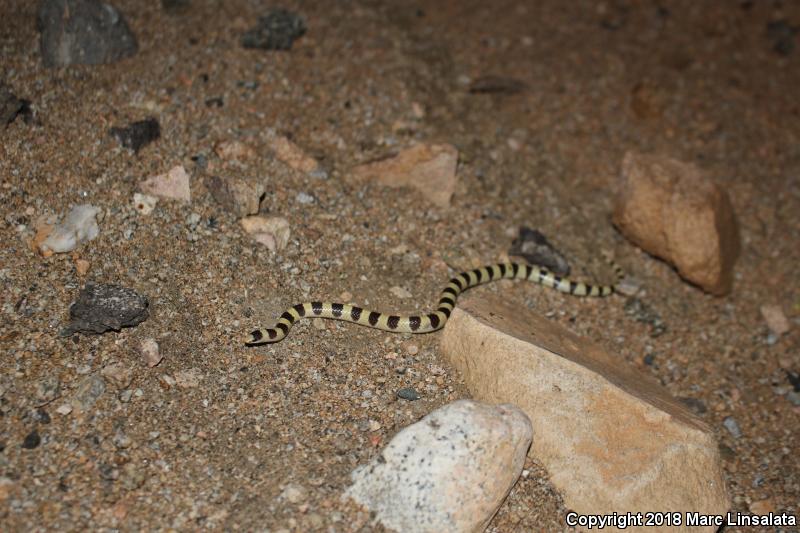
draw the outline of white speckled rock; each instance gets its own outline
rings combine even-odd
[[[96,216],[101,212],[100,208],[87,204],[75,206],[61,223],[55,226],[41,245],[40,248],[43,253],[62,253],[74,250],[81,243],[94,239],[99,233],[99,227],[97,223]]]
[[[492,406],[468,400],[459,400],[439,409],[398,433],[375,460],[351,473],[354,483],[344,494],[371,510],[384,526],[400,531],[429,532],[478,532],[483,531],[520,475],[533,433],[529,418],[513,405]]]

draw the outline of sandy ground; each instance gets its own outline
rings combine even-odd
[[[238,38],[264,10],[258,1],[195,2],[188,11],[167,15],[157,2],[116,0],[140,42],[137,56],[112,65],[47,70],[40,64],[33,1],[0,0],[0,76],[19,97],[31,100],[37,118],[30,124],[20,118],[0,133],[2,320],[0,324],[0,519],[5,530],[177,529],[373,531],[368,514],[339,500],[352,468],[372,458],[396,431],[467,391],[439,354],[437,334],[414,337],[388,334],[341,323],[302,323],[279,345],[247,349],[239,340],[253,326],[269,326],[286,306],[311,298],[334,299],[349,291],[353,301],[383,310],[416,311],[431,306],[452,269],[478,265],[502,258],[520,224],[540,229],[567,256],[577,277],[608,278],[598,250],[609,249],[643,286],[639,298],[667,327],[661,335],[622,297],[587,302],[521,283],[502,283],[478,289],[502,294],[602,343],[625,364],[655,377],[676,397],[684,398],[717,431],[734,510],[800,512],[800,407],[792,403],[790,375],[800,372],[800,300],[797,265],[800,261],[800,43],[790,27],[800,25],[800,4],[773,2],[551,2],[316,2],[283,4],[305,16],[309,32],[288,53],[244,50]],[[741,224],[743,250],[732,295],[713,298],[681,281],[670,267],[630,245],[609,223],[614,187],[623,154],[629,150],[660,153],[699,165],[728,189]],[[415,191],[347,184],[348,169],[417,141],[453,143],[460,150],[459,185],[450,208],[431,208]],[[58,337],[80,288],[86,280],[126,285],[151,298],[151,318],[137,327],[99,336]],[[261,211],[289,219],[291,244],[277,255],[255,244],[202,186],[211,173],[262,178],[268,190]],[[491,531],[563,531],[564,506],[539,466],[531,463],[490,527]],[[105,210],[100,236],[72,253],[43,258],[27,246],[36,218],[86,201]],[[133,210],[132,196],[141,180],[182,163],[193,177],[192,204],[162,201],[147,218]],[[292,171],[261,150],[270,131],[289,136],[328,170],[327,181]],[[125,366],[130,383],[104,378],[107,388],[87,414],[56,412],[77,393],[80,384],[114,362]],[[107,129],[150,116],[159,118],[163,137],[135,154],[119,146]],[[261,155],[245,163],[220,162],[212,148],[224,139],[249,142]],[[470,94],[470,83],[489,75],[515,79],[525,87],[517,93]],[[783,337],[770,336],[760,306],[780,305],[793,326]],[[157,339],[165,359],[156,368],[145,366],[137,347],[148,336]],[[56,377],[59,397],[43,404],[42,384]],[[414,387],[423,398],[413,403],[395,397],[402,387]],[[178,387],[171,378],[189,371],[197,382]],[[92,263],[83,279],[75,272],[76,257]],[[742,430],[737,439],[722,423],[729,416]],[[34,430],[42,441],[32,449],[22,445]],[[399,285],[413,296],[401,301],[389,289]],[[298,193],[313,195],[313,203],[298,202]],[[206,170],[191,158],[205,155]]]

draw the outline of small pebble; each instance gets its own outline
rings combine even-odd
[[[270,217],[265,217],[256,215],[243,218],[239,221],[246,233],[250,234],[255,241],[265,246],[272,252],[282,251],[288,244],[291,234],[291,229],[289,223],[285,218],[276,216]]]
[[[296,197],[296,201],[301,204],[311,204],[315,202],[315,198],[313,195],[303,192],[299,192]]]
[[[734,438],[739,439],[742,435],[741,430],[736,420],[732,417],[726,417],[723,421],[724,426]]]
[[[641,281],[633,277],[628,275],[617,283],[615,286],[615,291],[625,296],[634,296],[640,291],[642,286]]]
[[[144,146],[160,137],[160,124],[156,118],[149,118],[141,121],[134,122],[125,127],[113,127],[109,129],[109,134],[117,139],[122,146],[137,153]]]
[[[176,385],[181,388],[190,388],[197,387],[200,383],[203,377],[201,372],[195,368],[190,368],[190,369],[179,371],[174,376]]]
[[[104,367],[101,371],[101,375],[106,378],[118,388],[123,390],[131,383],[132,377],[131,369],[120,363],[113,363]]]
[[[81,244],[94,239],[99,235],[99,227],[96,219],[97,215],[101,213],[100,209],[88,204],[74,207],[60,224],[56,225],[39,246],[41,253],[46,256],[56,253],[62,253],[71,251]]]
[[[760,311],[771,332],[778,336],[780,336],[788,332],[791,326],[780,306],[776,305],[762,305]]]
[[[48,424],[51,422],[51,418],[49,414],[43,409],[37,409],[33,412],[32,419],[42,424]]]
[[[75,259],[74,263],[76,272],[79,277],[84,277],[88,272],[91,265],[90,261],[83,259]]]
[[[405,299],[413,296],[411,292],[404,288],[398,286],[394,286],[389,289],[391,293],[399,298]]]
[[[304,487],[298,484],[293,483],[286,486],[282,492],[282,497],[287,500],[291,503],[296,504],[302,503],[307,497],[307,493]]]
[[[183,166],[177,165],[170,170],[165,174],[158,175],[151,177],[139,184],[140,188],[143,193],[157,197],[180,200],[187,203],[191,202],[190,178]]]
[[[65,403],[61,405],[56,409],[57,414],[64,415],[64,416],[69,414],[72,412],[73,408],[69,403]]]
[[[41,442],[41,438],[37,431],[33,430],[25,437],[22,446],[25,449],[34,449],[38,447]]]
[[[140,345],[140,353],[144,361],[148,367],[152,368],[158,365],[164,357],[160,353],[158,343],[153,337],[143,339]]]
[[[125,434],[125,433],[120,430],[118,430],[113,437],[112,440],[113,443],[117,448],[122,449],[128,448],[132,443],[132,439]]]
[[[154,209],[158,201],[158,197],[136,192],[133,196],[133,205],[137,212],[144,216],[149,215]]]
[[[420,399],[421,397],[417,391],[413,388],[404,388],[397,391],[397,397],[404,400],[411,401],[415,401]]]
[[[306,28],[304,19],[295,13],[281,8],[275,8],[259,18],[257,25],[242,35],[240,43],[245,48],[257,48],[267,50],[290,50],[295,40],[305,34]]]
[[[239,140],[227,140],[223,141],[220,141],[214,148],[215,153],[223,160],[237,160],[242,161],[254,158],[257,155],[254,149],[245,143]]]
[[[83,379],[75,390],[72,400],[72,407],[82,412],[88,411],[94,404],[100,396],[104,393],[106,386],[104,379],[99,375],[92,375]]]
[[[36,392],[35,392],[37,401],[41,404],[48,403],[57,398],[60,392],[60,382],[56,376],[49,376],[44,378],[37,383]]]
[[[795,406],[796,406],[800,407],[800,393],[793,391],[791,391],[786,394],[786,398]]]

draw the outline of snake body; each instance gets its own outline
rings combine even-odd
[[[578,296],[604,297],[614,293],[616,285],[595,285],[578,282],[557,275],[542,267],[535,265],[512,263],[499,263],[460,273],[451,279],[440,295],[436,310],[428,314],[406,316],[385,314],[348,304],[315,301],[297,304],[284,312],[272,329],[257,329],[251,332],[245,342],[248,346],[279,342],[285,338],[292,327],[300,318],[313,317],[342,320],[377,329],[394,332],[415,333],[428,333],[442,328],[449,318],[458,297],[465,290],[483,284],[502,279],[525,279],[554,289],[558,291]],[[609,259],[618,281],[624,275],[621,268]]]

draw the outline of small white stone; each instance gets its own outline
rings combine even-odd
[[[296,504],[301,503],[306,500],[307,494],[305,488],[298,484],[293,483],[288,485],[283,489],[282,493],[282,497],[287,500],[291,503]]]
[[[398,286],[394,286],[390,288],[390,292],[399,298],[405,299],[412,297],[412,294],[406,289]]]
[[[136,192],[133,197],[134,207],[141,215],[149,215],[154,209],[158,201],[157,197],[144,194]]]
[[[61,405],[56,409],[56,413],[63,415],[67,415],[71,413],[73,409],[72,405],[68,403],[65,403]]]
[[[96,238],[99,233],[99,227],[95,216],[102,212],[99,208],[87,204],[74,207],[62,222],[54,227],[52,231],[39,247],[44,252],[62,253],[74,250],[78,245]]]
[[[299,192],[296,197],[296,201],[301,204],[311,204],[315,202],[315,198],[313,195],[303,192]]]

